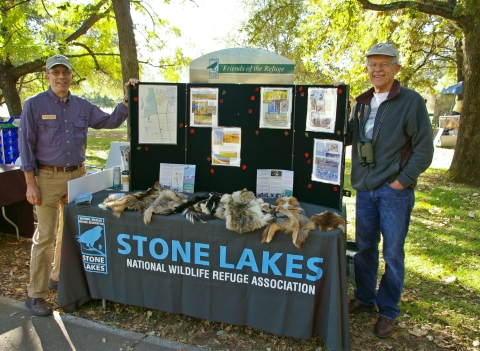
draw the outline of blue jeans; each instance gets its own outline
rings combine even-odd
[[[354,255],[355,277],[356,286],[354,294],[355,299],[367,305],[378,306],[380,316],[394,320],[401,313],[398,305],[403,288],[404,280],[404,245],[409,226],[411,212],[414,205],[414,190],[410,188],[399,190],[390,187],[390,183],[386,182],[373,191],[356,191],[356,242],[359,251]],[[385,262],[385,271],[380,281],[378,292],[376,290],[378,273],[380,232],[383,236],[383,255]]]

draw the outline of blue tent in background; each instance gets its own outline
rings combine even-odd
[[[463,82],[464,81],[460,82],[451,86],[447,87],[442,90],[441,94],[450,94],[461,95],[463,91]]]

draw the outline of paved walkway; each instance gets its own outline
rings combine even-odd
[[[41,317],[33,316],[23,303],[4,297],[0,295],[0,351],[113,351],[117,350],[130,351],[171,351],[175,350],[188,351],[205,351],[205,349],[167,340],[160,338],[104,325],[67,314],[60,314],[56,311],[51,317]]]

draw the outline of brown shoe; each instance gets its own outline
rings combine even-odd
[[[48,288],[52,290],[58,290],[58,281],[54,280],[51,277],[49,280]]]
[[[355,299],[351,299],[349,303],[348,308],[349,314],[360,312],[375,312],[375,306],[372,306],[366,305],[362,303]]]
[[[395,320],[391,320],[381,316],[380,315],[375,325],[374,332],[374,334],[378,337],[382,338],[386,338],[390,337],[393,333],[394,332]]]
[[[45,301],[44,298],[35,298],[27,297],[27,299],[25,303],[26,307],[30,309],[31,313],[38,316],[47,316],[52,315],[53,312],[50,304]]]

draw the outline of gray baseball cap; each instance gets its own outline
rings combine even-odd
[[[395,46],[391,44],[384,43],[380,43],[375,45],[370,48],[366,55],[367,57],[377,55],[381,55],[395,57],[399,58],[399,54]]]
[[[68,69],[72,70],[70,62],[68,58],[62,55],[58,54],[56,55],[51,57],[47,59],[46,64],[46,69],[47,71],[53,67],[57,65],[63,65],[67,67]]]

